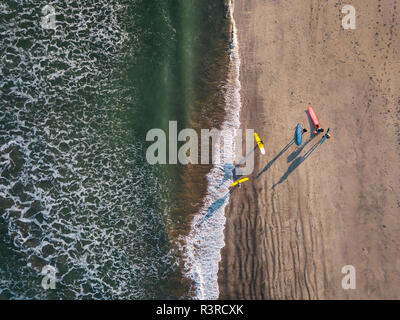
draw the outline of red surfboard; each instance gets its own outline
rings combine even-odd
[[[316,128],[317,129],[321,128],[320,127],[319,121],[312,107],[310,105],[308,108],[308,112],[311,119],[313,123]]]

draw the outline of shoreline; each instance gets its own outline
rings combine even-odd
[[[225,245],[221,252],[218,279],[220,299],[399,299],[400,271],[400,224],[398,220],[399,168],[395,166],[399,161],[399,96],[395,91],[400,85],[398,75],[400,66],[395,52],[400,48],[399,27],[394,18],[400,13],[394,2],[366,4],[358,0],[352,1],[357,10],[357,30],[345,31],[341,28],[341,1],[326,4],[283,1],[263,3],[235,0],[234,16],[238,30],[241,64],[240,75],[242,108],[240,118],[242,129],[250,128],[255,130],[265,142],[266,156],[256,155],[254,172],[247,183],[231,197],[225,211],[226,221],[224,233]],[[305,109],[312,104],[325,130],[331,128],[332,138],[320,146],[321,135],[314,138]],[[356,271],[357,290],[343,290],[342,285],[342,267],[352,264]],[[290,145],[297,122],[309,130],[301,147]]]
[[[226,176],[227,172],[223,164],[214,165],[206,176],[207,184],[207,190],[203,200],[203,204],[199,211],[193,218],[190,232],[185,238],[185,276],[192,280],[195,284],[194,288],[195,298],[203,300],[217,299],[219,295],[218,278],[218,268],[221,258],[221,250],[224,246],[224,229],[226,221],[225,212],[225,208],[230,197],[230,191],[228,187],[230,183]],[[239,50],[238,45],[235,23],[233,18],[234,6],[233,1],[229,0],[228,5],[230,24],[230,50],[228,54],[228,70],[227,81],[224,87],[225,92],[224,97],[225,116],[221,124],[221,130],[228,130],[227,132],[238,129],[240,125],[238,114],[240,114],[241,107],[239,74],[240,66]],[[223,141],[233,145],[236,140],[224,132]],[[210,224],[206,217],[212,217]],[[229,155],[233,159],[234,155]]]

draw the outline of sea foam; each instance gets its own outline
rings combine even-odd
[[[190,232],[185,239],[186,248],[185,259],[185,275],[195,283],[195,299],[218,299],[219,295],[218,278],[218,273],[219,263],[221,259],[221,250],[224,246],[225,209],[229,201],[229,191],[228,187],[232,180],[226,178],[226,168],[230,163],[222,163],[214,166],[207,175],[208,185],[207,192],[201,209],[197,215],[193,219]],[[228,143],[232,145],[231,154],[219,158],[234,158],[235,148],[235,135],[229,135],[228,132],[236,132],[240,125],[239,119],[241,107],[241,99],[240,94],[241,86],[239,78],[240,74],[240,67],[239,46],[237,38],[237,32],[233,16],[234,6],[233,1],[230,1],[228,9],[231,22],[231,39],[229,55],[229,65],[228,80],[225,88],[225,92],[226,115],[221,127],[224,143]],[[205,219],[206,215],[210,218]]]

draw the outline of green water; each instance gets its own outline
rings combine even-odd
[[[45,30],[40,27],[41,9],[47,1],[6,1],[0,5],[0,89],[0,299],[30,298],[35,299],[162,299],[188,297],[192,294],[191,283],[182,276],[181,236],[188,232],[191,219],[200,206],[206,187],[205,175],[210,167],[190,168],[178,165],[150,166],[145,159],[147,131],[153,128],[167,130],[169,121],[178,120],[178,130],[188,127],[196,129],[218,127],[224,116],[223,86],[226,80],[229,40],[229,23],[225,1],[208,0],[144,1],[52,1],[57,14],[57,30]],[[41,286],[43,266],[56,267],[56,290],[46,290]]]

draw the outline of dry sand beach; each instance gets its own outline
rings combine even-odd
[[[352,0],[348,1],[296,0],[263,1],[259,0],[235,0],[235,18],[240,46],[241,70],[242,128],[254,128],[265,142],[266,156],[256,153],[254,174],[231,198],[226,211],[225,245],[219,271],[220,299],[400,299],[400,199],[399,195],[400,33],[400,2],[392,0]],[[332,138],[320,146],[321,134],[313,139],[306,110],[312,104],[324,129],[331,128]],[[341,24],[342,16],[341,9],[348,3],[356,8],[356,30],[344,30]],[[353,265],[356,270],[356,289],[344,290],[341,284],[343,276],[341,270],[344,265]],[[304,135],[301,149],[293,144],[285,148],[292,140],[296,123],[300,123],[310,131]]]

